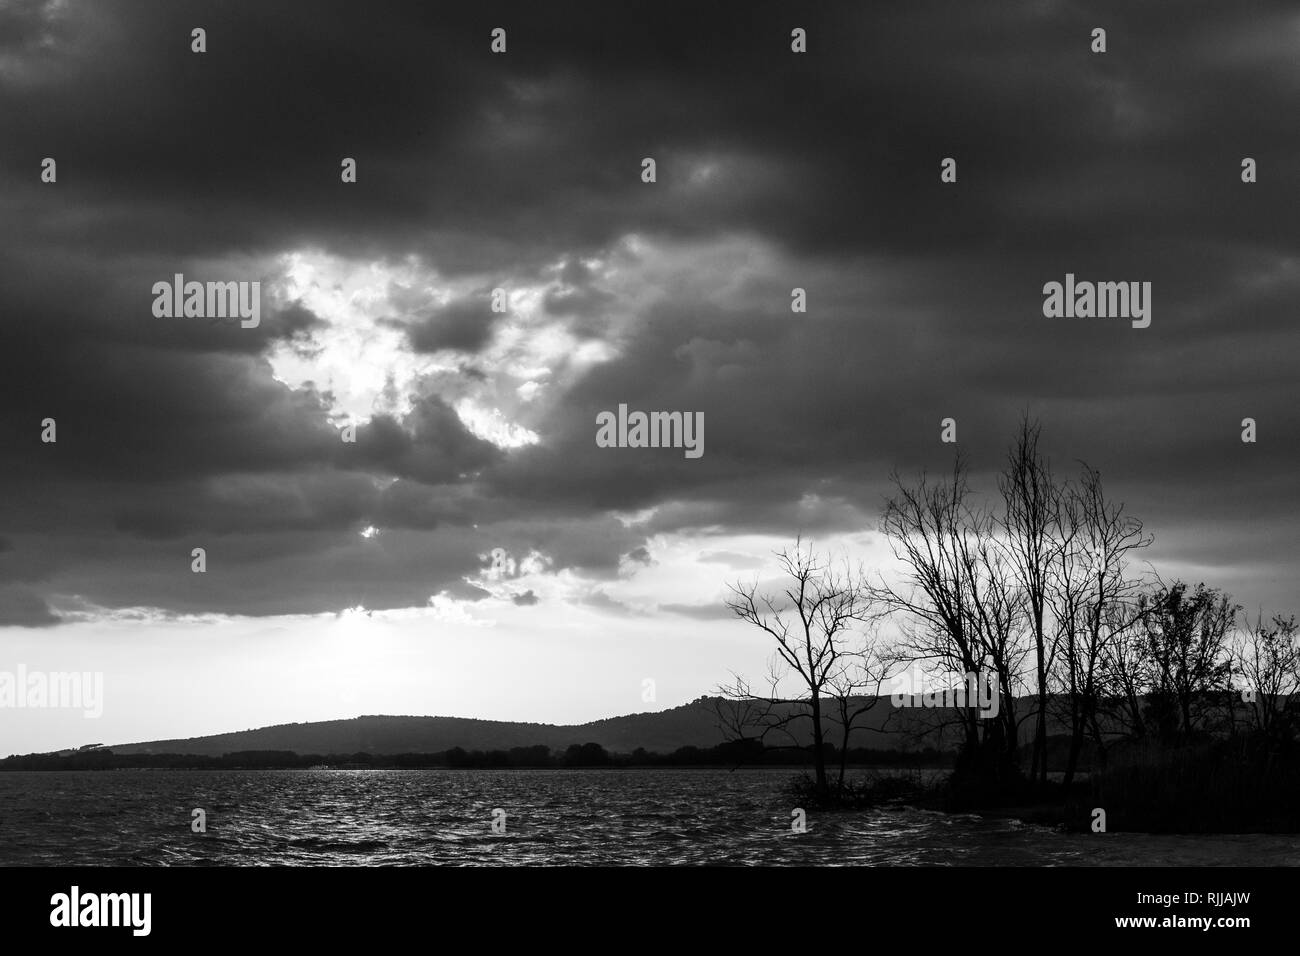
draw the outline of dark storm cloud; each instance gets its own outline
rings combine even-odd
[[[873,523],[890,470],[943,469],[952,449],[938,443],[939,419],[952,415],[983,488],[1021,412],[1037,414],[1059,470],[1084,457],[1188,560],[1268,567],[1268,597],[1279,597],[1296,525],[1295,375],[1300,131],[1285,121],[1300,105],[1295,8],[1286,2],[1090,4],[1030,0],[1004,4],[916,3],[898,9],[843,3],[393,5],[362,13],[355,4],[11,3],[0,12],[0,350],[0,524],[15,550],[0,554],[0,623],[50,624],[44,593],[81,594],[90,602],[261,613],[417,604],[482,567],[478,523],[521,554],[532,548],[597,577],[611,577],[645,535],[688,528],[785,533],[857,529]],[[538,445],[506,452],[470,433],[446,397],[418,394],[409,417],[378,414],[346,445],[330,421],[324,384],[291,389],[273,377],[266,350],[287,342],[307,359],[326,321],[299,303],[267,307],[260,326],[153,318],[149,287],[162,278],[266,280],[265,263],[289,249],[316,248],[362,263],[418,258],[441,273],[528,283],[562,264],[539,306],[580,339],[605,338],[622,303],[592,265],[630,232],[649,237],[652,250],[730,239],[771,250],[772,272],[735,281],[729,262],[694,261],[695,285],[666,284],[612,345],[616,355],[549,400]],[[488,383],[498,371],[482,356],[505,320],[487,310],[487,287],[442,307],[399,289],[389,297],[412,352],[467,352],[464,378]],[[705,457],[594,447],[595,415],[618,406],[705,412]],[[1064,276],[1153,282],[1153,325],[1042,318],[1041,285]],[[221,542],[205,591],[188,578],[188,535]],[[603,508],[657,511],[636,528],[613,530]],[[487,31],[506,26],[510,52],[492,56]],[[809,54],[789,54],[789,30],[808,29]],[[1259,159],[1259,183],[1240,183],[1241,157]],[[1092,27],[1108,29],[1109,53],[1087,51]],[[808,289],[809,313],[790,314],[791,287]],[[958,183],[937,182],[942,157],[958,159]],[[1245,416],[1260,421],[1258,445],[1237,440]],[[59,160],[57,185],[38,181],[43,156]],[[342,157],[358,159],[358,183],[339,183]],[[658,183],[639,182],[642,157],[657,158]],[[189,52],[192,27],[208,30],[208,53]],[[58,420],[58,444],[39,443],[44,417]],[[208,275],[213,262],[237,263],[237,275]],[[330,587],[335,574],[355,583],[356,595]]]
[[[117,515],[116,528],[124,533],[164,539],[199,533],[218,535],[299,530],[341,530],[357,527],[375,507],[377,495],[370,478],[359,474],[318,472],[295,474],[267,474],[227,476],[197,488],[173,485],[162,492],[168,497],[124,510]]]
[[[501,458],[501,452],[492,444],[471,434],[453,410],[437,396],[424,396],[416,402],[412,411],[401,424],[390,415],[376,415],[368,424],[357,428],[357,464],[384,470],[393,475],[429,483],[449,481]],[[342,462],[349,454],[344,450],[339,457]]]
[[[30,589],[22,587],[0,585],[0,623],[25,627],[48,627],[59,623],[60,619],[52,613],[42,597]]]
[[[17,57],[38,56],[42,58],[57,54],[60,42],[68,35],[69,24],[57,0],[15,0],[0,7],[0,53]]]
[[[454,302],[414,321],[405,327],[411,348],[416,352],[435,352],[441,350],[455,350],[465,352],[477,352],[491,339],[495,320],[499,317],[492,312],[489,299],[485,297],[480,299],[468,299]]]
[[[580,334],[596,335],[600,327],[599,317],[614,302],[616,297],[594,285],[593,270],[577,259],[569,259],[560,271],[558,277],[564,285],[562,289],[548,291],[543,299],[543,308],[552,315],[569,317],[578,320],[571,323],[570,328]]]
[[[5,87],[9,139],[41,148],[7,151],[4,162],[24,209],[50,222],[50,203],[107,200],[76,219],[79,242],[149,253],[162,241],[177,252],[290,245],[306,237],[337,249],[402,252],[425,245],[450,269],[494,263],[516,270],[564,248],[599,248],[632,227],[694,236],[722,229],[753,229],[817,252],[966,250],[989,240],[1019,250],[1110,240],[1118,224],[1151,239],[1205,231],[1244,239],[1260,235],[1260,215],[1279,225],[1297,210],[1294,195],[1279,187],[1300,172],[1291,124],[1259,123],[1240,104],[1295,98],[1294,67],[1262,32],[1291,13],[1282,3],[1076,6],[1061,4],[913,4],[904,17],[850,4],[792,11],[787,5],[720,2],[700,7],[675,4],[502,6],[480,9],[393,3],[359,30],[355,6],[272,3],[233,8],[202,4],[77,6],[86,28],[68,41],[80,68],[38,89]],[[61,155],[66,187],[52,200],[32,175],[31,155]],[[1266,174],[1250,202],[1242,202],[1233,169],[1247,148],[1265,162]],[[935,190],[940,157],[959,157],[963,189]],[[1099,58],[1088,53],[1088,30],[1105,21],[1112,50]],[[510,53],[488,53],[487,30],[499,22],[511,29]],[[789,29],[795,20],[810,31],[810,54],[789,55]],[[646,154],[661,161],[660,182],[650,190],[636,176]],[[342,156],[358,158],[358,183],[345,189],[337,177]],[[696,189],[690,178],[707,161],[717,162],[716,185]],[[207,23],[209,53],[189,53],[189,30]],[[1265,229],[1274,241],[1294,250],[1295,240]]]

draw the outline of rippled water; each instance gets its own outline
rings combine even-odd
[[[623,864],[1210,865],[1300,865],[1300,836],[1178,836],[1065,834],[1016,822],[904,809],[807,815],[807,833],[791,832],[791,802],[782,794],[790,770],[653,770],[191,771],[0,773],[0,864],[244,865]],[[191,812],[198,807],[207,811],[207,834],[191,833]],[[492,834],[493,809],[506,810],[506,833]]]

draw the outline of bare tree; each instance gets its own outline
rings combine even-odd
[[[1098,667],[1098,696],[1104,703],[1110,701],[1107,714],[1118,728],[1118,735],[1136,739],[1146,736],[1146,724],[1143,713],[1144,697],[1148,691],[1144,629],[1141,608],[1136,600],[1130,600],[1125,607],[1114,608],[1109,629],[1110,639],[1102,645]]]
[[[832,703],[834,719],[840,729],[839,761],[837,787],[843,788],[852,733],[859,721],[869,717],[879,706],[889,711],[881,725],[886,725],[893,711],[882,692],[882,686],[892,675],[897,659],[893,652],[885,652],[871,634],[858,648],[843,655],[837,670],[828,677],[827,686]]]
[[[1060,535],[1049,592],[1055,622],[1064,715],[1070,731],[1070,746],[1064,783],[1068,788],[1076,771],[1085,735],[1090,735],[1100,754],[1105,746],[1099,717],[1104,683],[1103,667],[1108,646],[1118,637],[1126,636],[1138,613],[1131,600],[1141,583],[1127,574],[1131,552],[1148,546],[1152,541],[1139,520],[1124,513],[1124,504],[1109,501],[1104,494],[1100,473],[1085,464],[1079,483],[1065,486],[1059,511]]]
[[[958,454],[950,477],[933,483],[923,475],[916,486],[907,486],[894,474],[895,493],[887,503],[880,526],[903,570],[900,584],[896,586],[881,579],[876,592],[881,606],[899,615],[900,651],[911,662],[962,674],[974,674],[978,683],[990,680],[1008,705],[1019,665],[1018,631],[1023,603],[1003,555],[994,542],[995,526],[990,513],[969,504],[964,459]],[[987,738],[995,730],[969,698],[960,713],[965,738],[963,761],[982,762],[981,731]],[[997,760],[1003,763],[1016,747],[1014,712],[1012,708],[996,722],[997,734],[1003,738]]]
[[[1297,621],[1294,616],[1285,619],[1280,613],[1265,623],[1261,611],[1254,624],[1247,623],[1231,640],[1231,652],[1237,673],[1244,679],[1247,702],[1256,728],[1267,736],[1289,735],[1293,733],[1297,714],[1297,695],[1300,691],[1300,647]]]
[[[828,702],[858,686],[869,660],[862,638],[852,627],[869,619],[873,603],[860,569],[833,568],[828,560],[819,557],[799,539],[792,548],[777,553],[778,563],[788,583],[777,594],[759,593],[758,585],[733,585],[726,604],[738,618],[762,630],[776,645],[766,693],[758,694],[743,678],[719,690],[722,696],[740,703],[742,718],[733,722],[735,731],[754,730],[760,739],[781,734],[797,745],[796,727],[810,720],[817,790],[828,793],[825,753]],[[799,692],[792,696],[782,692],[792,681]]]
[[[967,556],[969,589],[968,602],[974,613],[976,631],[993,672],[993,684],[1000,697],[997,720],[1003,744],[1003,766],[1014,765],[1018,748],[1018,726],[1014,688],[1020,682],[1024,661],[1031,650],[1025,640],[1028,604],[1025,593],[1003,539],[999,538],[996,524],[991,514],[984,512],[972,515],[974,533],[968,537],[964,550]]]
[[[1061,492],[1055,483],[1048,463],[1038,450],[1041,427],[1024,416],[999,481],[1004,507],[1001,524],[1006,550],[1024,595],[1034,644],[1036,711],[1030,778],[1046,783],[1046,729],[1049,657],[1045,624],[1048,602],[1047,592],[1054,559],[1061,544],[1057,535]]]

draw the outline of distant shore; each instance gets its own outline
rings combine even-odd
[[[710,748],[682,747],[666,755],[638,749],[629,754],[611,753],[593,742],[556,750],[540,745],[502,750],[468,751],[458,747],[435,753],[303,753],[279,750],[256,750],[227,753],[217,756],[181,753],[114,753],[111,748],[95,748],[63,753],[15,755],[0,760],[0,771],[53,771],[145,769],[244,770],[347,769],[570,769],[579,768],[630,769],[681,768],[803,770],[812,765],[806,760],[792,760],[790,750],[721,744]],[[872,769],[912,769],[943,770],[951,767],[952,755],[930,750],[914,752],[850,750],[844,765],[857,771]]]

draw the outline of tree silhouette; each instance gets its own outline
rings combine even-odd
[[[754,738],[764,742],[772,736],[789,741],[787,746],[809,749],[796,729],[810,722],[817,792],[824,795],[829,789],[826,768],[826,733],[831,704],[868,682],[874,660],[864,639],[851,628],[870,619],[874,603],[860,569],[834,568],[798,538],[794,546],[775,555],[787,584],[776,593],[760,593],[758,584],[731,586],[727,607],[741,620],[762,630],[775,643],[766,692],[759,695],[742,677],[718,692],[736,705],[726,717],[735,736],[742,740]]]

